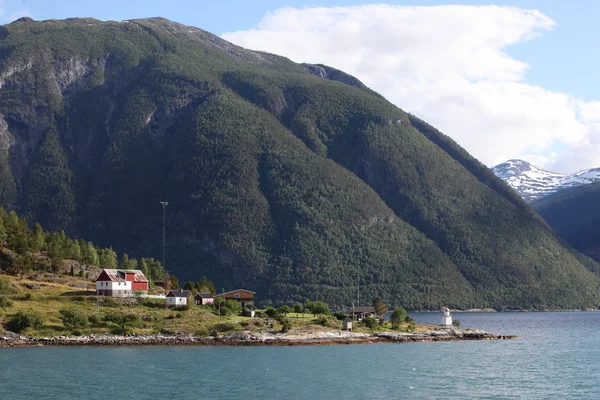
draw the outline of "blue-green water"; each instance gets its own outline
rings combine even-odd
[[[489,341],[300,347],[181,347],[43,348],[0,349],[0,399],[170,399],[384,399],[567,399],[600,399],[600,313],[565,313],[477,313],[453,314],[466,326],[478,327],[491,332],[520,335],[522,339],[511,341]],[[419,322],[438,322],[439,314],[413,314]]]

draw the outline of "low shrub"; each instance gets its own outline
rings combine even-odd
[[[368,317],[367,318],[363,318],[360,322],[360,326],[361,325],[369,329],[374,329],[378,327],[379,326],[379,322],[376,318]]]
[[[292,327],[292,324],[290,320],[288,319],[284,319],[284,320],[282,323],[282,327],[281,332],[285,333],[289,331]]]
[[[26,293],[23,295],[18,297],[17,299],[21,301],[28,301],[32,299],[32,294],[30,293]]]
[[[265,306],[264,313],[265,315],[270,318],[275,318],[278,314],[278,310],[273,307],[269,306],[267,306],[266,308]]]
[[[348,315],[344,313],[340,312],[335,312],[333,315],[336,319],[342,321],[347,318],[348,318]]]
[[[6,325],[7,329],[13,332],[17,333],[21,333],[26,329],[30,327],[36,329],[40,329],[43,325],[45,321],[43,316],[39,313],[35,311],[20,311],[13,315],[9,320]]]
[[[233,323],[227,322],[226,323],[222,323],[214,325],[211,329],[211,335],[214,336],[219,333],[235,331],[237,328],[239,326]]]
[[[221,298],[216,298],[213,304],[213,311],[217,314],[223,316],[236,315],[240,315],[242,312],[242,308],[239,302],[233,299],[224,300]]]
[[[127,326],[133,326],[138,323],[139,319],[136,314],[120,312],[118,311],[112,311],[114,312],[109,312],[104,315],[103,321],[115,324],[117,325],[124,331]]]
[[[69,329],[82,328],[88,325],[88,319],[87,315],[83,312],[72,308],[68,308],[66,309],[62,309],[59,311],[61,320],[64,326]]]
[[[195,334],[193,335],[198,336],[209,336],[210,332],[209,331],[206,327],[201,327],[193,333]]]
[[[100,318],[96,315],[94,314],[92,314],[88,316],[88,321],[91,325],[95,326],[96,325],[100,322]]]
[[[114,308],[118,308],[119,306],[118,302],[115,300],[111,298],[104,298],[100,304],[100,305],[104,307]]]
[[[0,296],[0,308],[1,310],[5,310],[13,305],[13,301],[11,300],[6,296]]]
[[[13,286],[7,278],[0,276],[0,294],[5,295],[9,295],[17,293]]]

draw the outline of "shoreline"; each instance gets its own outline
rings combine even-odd
[[[20,347],[73,346],[109,347],[128,346],[312,346],[388,343],[459,341],[474,340],[504,340],[517,339],[519,336],[494,334],[479,330],[471,330],[450,329],[412,333],[394,332],[359,333],[336,330],[322,332],[306,331],[297,331],[288,333],[239,331],[220,336],[166,335],[120,335],[104,334],[81,336],[61,336],[50,338],[37,338],[25,336],[13,335],[7,337],[0,333],[0,348]]]

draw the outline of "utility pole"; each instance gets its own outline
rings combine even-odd
[[[220,313],[221,303],[225,300],[224,295],[224,288],[222,288],[222,301],[219,302],[218,307],[218,313],[220,317],[221,315]]]
[[[357,307],[360,307],[360,276],[357,281],[357,290],[358,294],[357,303]]]
[[[165,256],[166,240],[166,207],[170,203],[163,201],[158,202],[162,205],[163,211],[163,217],[162,238],[162,262],[163,270],[166,271],[166,260]]]

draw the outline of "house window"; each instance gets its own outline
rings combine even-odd
[[[235,296],[236,299],[239,299],[240,298],[240,294],[238,293],[236,293]]]

